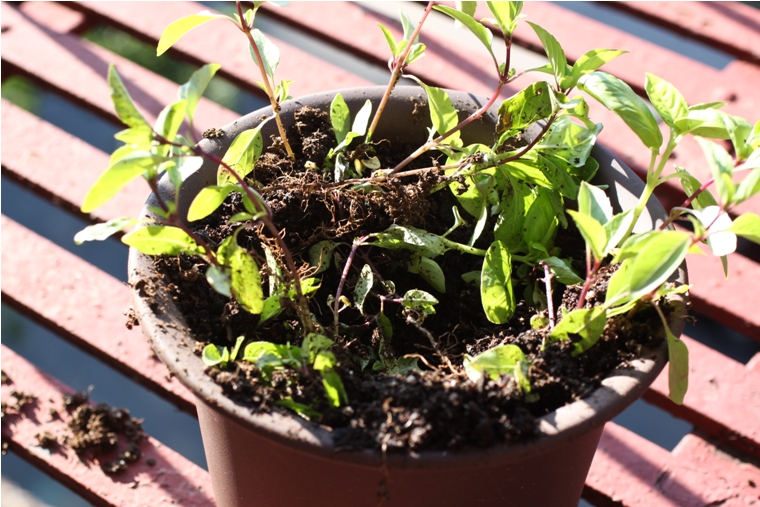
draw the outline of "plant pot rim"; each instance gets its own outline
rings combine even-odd
[[[630,366],[616,369],[603,380],[600,387],[587,397],[564,406],[540,418],[536,438],[517,443],[499,444],[486,448],[472,448],[461,451],[431,451],[382,454],[380,450],[336,451],[330,429],[296,416],[277,412],[253,414],[249,408],[238,405],[224,394],[221,387],[206,374],[203,362],[194,352],[194,340],[176,306],[165,291],[148,289],[158,287],[150,258],[130,248],[129,259],[129,282],[132,292],[133,304],[143,330],[156,354],[180,382],[206,403],[249,430],[288,447],[328,458],[374,467],[383,466],[406,468],[465,466],[486,466],[494,462],[516,460],[525,455],[545,452],[553,446],[576,438],[605,424],[643,394],[663,368],[667,360],[667,346],[664,340],[659,347],[643,350],[641,358],[631,362]],[[379,98],[386,88],[378,86],[330,91],[294,99],[282,105],[284,117],[306,103],[329,104],[336,93],[341,92],[352,110],[368,98]],[[630,192],[632,197],[643,188],[643,184],[633,172],[608,151],[597,144],[592,154],[595,158],[609,160],[615,171],[613,193],[622,200],[621,192]],[[223,127],[228,144],[240,131],[256,126],[263,118],[271,115],[271,108],[265,108],[249,114]],[[390,101],[413,101],[426,104],[424,92],[420,87],[397,86]],[[465,92],[453,92],[452,98],[457,109],[478,107],[486,100]],[[677,337],[683,329],[687,300],[684,296],[680,301],[679,317],[670,326]],[[222,140],[205,138],[199,145],[206,151],[222,150]],[[659,203],[653,198],[647,205],[650,216],[662,218],[666,213]],[[674,280],[680,283],[687,283],[685,268],[683,264]],[[159,192],[173,192],[166,177],[161,183]],[[150,198],[140,216],[153,217],[147,209],[151,203]],[[489,110],[491,119],[495,119],[496,109]],[[622,190],[623,183],[631,188]]]

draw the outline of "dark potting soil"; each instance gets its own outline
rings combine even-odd
[[[341,244],[336,249],[342,260],[320,275],[320,288],[310,299],[310,310],[335,343],[332,349],[340,363],[337,369],[345,386],[350,404],[336,409],[328,403],[320,377],[287,370],[276,371],[266,380],[254,365],[242,361],[206,370],[233,400],[256,411],[284,410],[275,403],[286,397],[309,406],[320,414],[314,421],[332,428],[340,449],[372,448],[414,450],[460,449],[530,438],[536,433],[537,418],[590,393],[615,368],[641,355],[642,348],[660,341],[659,319],[651,308],[641,308],[630,320],[622,315],[611,320],[598,343],[585,353],[573,358],[571,342],[554,342],[541,350],[549,329],[531,329],[530,320],[538,303],[520,297],[526,285],[544,294],[543,271],[536,270],[513,274],[518,302],[515,315],[506,325],[494,325],[487,320],[480,302],[479,286],[463,281],[461,274],[481,270],[482,257],[451,251],[436,259],[446,276],[446,292],[441,294],[420,277],[408,272],[409,252],[369,247],[359,247],[341,293],[353,300],[354,287],[364,264],[370,264],[383,279],[394,281],[396,296],[414,288],[424,290],[438,298],[434,313],[419,324],[409,322],[400,305],[386,300],[382,307],[393,328],[392,338],[383,337],[375,318],[380,310],[380,295],[391,297],[377,281],[362,311],[350,306],[341,311],[341,332],[333,333],[333,314],[326,298],[336,294],[345,262],[355,238],[385,230],[392,224],[417,227],[443,235],[455,220],[451,210],[457,201],[451,191],[427,192],[440,179],[441,170],[380,183],[370,192],[356,188],[356,182],[333,183],[332,175],[303,168],[308,161],[322,168],[328,151],[336,143],[327,113],[306,107],[298,111],[288,137],[298,159],[291,163],[277,138],[272,139],[272,147],[258,161],[248,180],[264,198],[303,276],[309,276],[309,247],[325,239]],[[259,325],[259,319],[212,289],[204,278],[207,265],[200,258],[184,256],[155,258],[157,264],[198,343],[196,351],[208,343],[231,347],[237,337],[300,346],[302,341],[295,312],[288,308],[280,317]],[[495,380],[469,381],[462,369],[463,354],[475,355],[499,344],[517,344],[532,361],[528,376],[533,387],[527,400],[510,374]],[[214,247],[241,225],[226,223],[233,214],[244,211],[240,195],[233,193],[215,214],[190,226]],[[585,246],[571,220],[567,229],[560,228],[555,243],[579,274],[584,272]],[[260,266],[266,266],[262,244],[281,255],[277,245],[261,225],[248,224],[238,235],[238,242],[256,258]],[[348,158],[366,158],[372,149],[386,167],[392,167],[418,146],[400,146],[381,141],[371,147],[357,147]],[[373,365],[405,356],[417,358],[419,368],[396,374],[374,371]],[[581,288],[554,283],[554,307],[574,308]],[[605,268],[588,293],[587,307],[604,300],[610,269]],[[468,224],[449,234],[448,239],[467,244],[476,220],[462,213]],[[474,246],[485,250],[493,240],[491,223]],[[423,157],[407,169],[438,165],[436,158]],[[262,281],[270,274],[262,269]]]

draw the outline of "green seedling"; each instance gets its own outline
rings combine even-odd
[[[486,320],[504,325],[514,318],[518,293],[538,312],[529,325],[545,335],[545,344],[568,342],[574,356],[595,347],[611,319],[651,304],[662,318],[670,356],[671,399],[682,403],[687,387],[688,355],[684,344],[669,331],[666,298],[689,290],[668,281],[687,255],[702,243],[723,260],[736,249],[737,237],[760,243],[760,217],[752,213],[736,214],[737,206],[760,193],[760,125],[721,111],[722,103],[688,105],[681,93],[669,82],[647,73],[644,87],[648,100],[666,126],[665,137],[649,105],[621,80],[599,69],[625,51],[594,48],[570,65],[559,41],[539,25],[530,23],[550,63],[530,71],[548,75],[549,80],[535,82],[502,101],[499,94],[523,75],[511,66],[513,34],[522,17],[522,2],[486,2],[492,17],[477,21],[473,2],[459,2],[459,9],[430,2],[416,24],[402,13],[403,37],[397,41],[389,27],[379,26],[390,50],[391,77],[382,101],[351,111],[339,93],[328,110],[336,142],[322,168],[307,160],[304,170],[328,173],[331,193],[339,203],[342,192],[382,193],[384,183],[398,183],[435,171],[443,176],[428,192],[451,192],[453,225],[443,234],[401,223],[342,242],[326,239],[311,245],[305,258],[294,259],[252,174],[265,146],[259,127],[239,133],[222,159],[208,154],[191,142],[196,105],[219,66],[211,63],[198,70],[151,126],[138,111],[113,66],[107,76],[115,109],[127,129],[115,136],[125,144],[113,153],[108,168],[86,195],[81,211],[89,213],[107,202],[134,179],[143,178],[155,193],[161,176],[166,174],[176,189],[173,200],[159,198],[154,220],[120,218],[84,229],[75,241],[101,240],[136,226],[121,241],[149,255],[192,255],[209,265],[205,274],[210,287],[258,319],[248,338],[239,337],[232,348],[209,344],[201,357],[210,368],[231,368],[241,360],[253,364],[265,381],[279,371],[320,384],[330,407],[352,404],[340,376],[355,363],[358,372],[404,376],[424,366],[447,369],[480,383],[511,375],[526,401],[536,401],[529,382],[531,363],[517,345],[503,344],[475,356],[450,358],[437,337],[425,327],[451,283],[444,260],[454,255],[480,266],[456,281],[477,288]],[[432,9],[449,16],[483,45],[493,66],[496,86],[483,107],[463,118],[447,93],[409,73],[409,65],[425,55],[421,28]],[[589,105],[579,91],[620,116],[652,155],[643,191],[634,209],[616,214],[604,189],[589,183],[599,166],[590,154],[602,127],[589,118]],[[401,162],[385,169],[374,153],[374,134],[391,93],[401,76],[417,81],[427,98],[431,124],[428,139]],[[275,85],[274,74],[280,59],[279,49],[252,25],[261,1],[246,12],[239,1],[233,18],[204,11],[169,24],[158,44],[159,55],[169,49],[190,30],[217,19],[226,19],[245,34],[288,156],[294,157],[279,116],[280,104],[289,99],[290,80]],[[653,231],[639,222],[647,202],[659,184],[677,178],[689,198]],[[193,231],[192,224],[213,214],[231,194],[240,194],[245,209],[230,218],[233,233],[217,245]],[[667,168],[672,151],[688,134],[696,138],[704,151],[711,178],[702,182],[686,167]],[[185,218],[176,208],[181,184],[206,159],[218,166],[216,182],[197,193]],[[393,355],[395,315],[427,337],[435,367],[421,354]],[[578,273],[555,243],[557,232],[573,222],[586,244],[585,273]],[[461,131],[494,106],[499,110],[494,143],[465,145]],[[363,354],[344,359],[337,348],[349,341],[353,326],[372,329],[377,343]],[[283,394],[275,403],[308,419],[320,419],[317,402]],[[590,306],[589,293],[605,265],[615,269],[602,304]],[[575,284],[581,289],[576,308],[554,309],[554,292]],[[238,240],[239,232],[256,228],[269,236],[260,248],[243,247]],[[428,151],[446,162],[427,168],[406,169],[410,163]],[[292,344],[270,343],[265,330],[279,324]],[[323,295],[321,280],[332,269],[341,275],[338,287]],[[333,321],[323,325],[314,314],[325,300]],[[494,31],[506,41],[504,55],[494,52]],[[676,221],[689,221],[693,233],[669,227]],[[381,270],[376,261],[381,257],[391,268]],[[192,130],[180,136],[183,122]],[[523,140],[528,129],[538,133]]]

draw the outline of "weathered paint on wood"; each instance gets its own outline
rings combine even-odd
[[[125,327],[127,320],[125,313],[132,307],[128,287],[79,258],[3,216],[2,221],[2,301],[102,361],[172,402],[184,411],[194,414],[194,398],[190,392],[169,374],[168,370],[153,354],[138,327],[130,331]]]
[[[675,416],[686,420],[693,424],[702,432],[718,439],[727,445],[760,459],[760,372],[754,371],[743,365],[686,336],[681,336],[689,350],[689,387],[683,405],[675,405],[668,397],[668,386],[667,369],[661,374],[644,397],[647,401],[656,405]]]
[[[140,444],[141,458],[129,466],[123,474],[114,476],[105,474],[99,464],[116,458],[118,453],[114,452],[98,458],[80,458],[73,450],[62,442],[69,433],[67,426],[70,416],[63,408],[62,396],[73,393],[72,389],[45,374],[3,345],[3,370],[12,383],[2,383],[2,401],[12,406],[17,401],[10,395],[14,390],[31,393],[36,399],[19,413],[10,410],[2,419],[2,438],[9,443],[12,451],[64,484],[88,501],[99,507],[152,507],[168,505],[180,505],[188,507],[211,507],[215,506],[207,472],[156,440],[149,437]],[[48,449],[41,447],[35,435],[48,432],[55,436],[60,444]],[[58,417],[51,416],[50,409],[57,411]]]

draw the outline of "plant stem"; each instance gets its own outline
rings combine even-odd
[[[646,186],[640,197],[639,201],[634,209],[633,218],[624,238],[629,237],[632,233],[634,228],[653,193],[656,187],[661,183],[660,176],[672,152],[678,144],[672,133],[665,152],[660,157],[659,163],[657,163],[657,154],[653,150],[647,174]]]
[[[214,155],[205,152],[196,145],[189,147],[185,145],[167,140],[158,134],[154,133],[160,143],[173,146],[189,148],[195,155],[200,156],[224,168],[238,182],[249,199],[259,212],[265,213],[259,218],[274,238],[283,254],[290,275],[294,283],[297,296],[298,312],[305,329],[306,333],[315,331],[316,327],[312,321],[307,302],[302,290],[300,276],[291,253],[272,219],[272,213],[268,206],[259,197],[236,171],[221,159]]]
[[[392,74],[385,92],[376,111],[371,124],[367,132],[365,143],[369,144],[379,122],[381,116],[386,106],[388,100],[401,75],[407,59],[415,40],[419,34],[424,23],[428,15],[436,3],[430,0],[417,26],[411,36],[401,56],[395,60],[393,65]]]
[[[363,236],[357,240],[352,244],[352,248],[346,261],[341,277],[333,305],[334,321],[334,334],[338,337],[339,331],[339,306],[341,294],[352,263],[358,247],[366,240],[368,236]]]
[[[219,265],[215,255],[214,251],[203,238],[200,237],[191,230],[179,217],[175,209],[175,212],[169,214],[168,219],[170,224],[181,229],[193,239],[195,243],[203,248],[207,254],[209,263],[218,267]],[[169,207],[160,194],[158,190],[158,185],[157,176],[154,175],[153,177],[147,180],[150,188],[157,200],[161,209],[165,212],[169,213]]]
[[[594,259],[592,267],[591,263],[591,255],[589,250],[587,250],[587,272],[586,279],[577,303],[576,309],[581,309],[585,306],[587,294],[591,284],[595,281],[598,271],[601,266],[601,260]]]
[[[495,102],[498,98],[505,83],[501,79],[497,89],[487,103],[456,126],[432,141],[428,141],[396,166],[387,175],[389,176],[394,175],[418,157],[431,149],[436,147],[444,140],[456,132],[460,130],[482,116]]]
[[[257,45],[252,36],[251,29],[245,20],[241,3],[239,0],[236,3],[241,25],[240,26],[241,31],[246,34],[250,45],[256,57],[256,64],[260,71],[271,105],[282,141],[288,156],[291,161],[295,161],[295,156],[288,141],[285,129],[280,117],[280,107],[277,101],[268,76],[263,64],[263,60]]]
[[[540,141],[547,132],[556,118],[556,114],[553,114],[544,126],[541,132],[527,145],[518,152],[505,158],[494,158],[489,164],[481,166],[473,163],[471,170],[464,173],[455,173],[451,175],[431,188],[429,193],[434,193],[443,189],[455,178],[466,176],[487,168],[508,163],[518,159],[525,155],[529,151]]]
[[[487,254],[486,250],[481,249],[473,247],[452,241],[442,237],[442,241],[444,245],[447,249],[461,251],[459,252],[467,253],[483,257]]]

